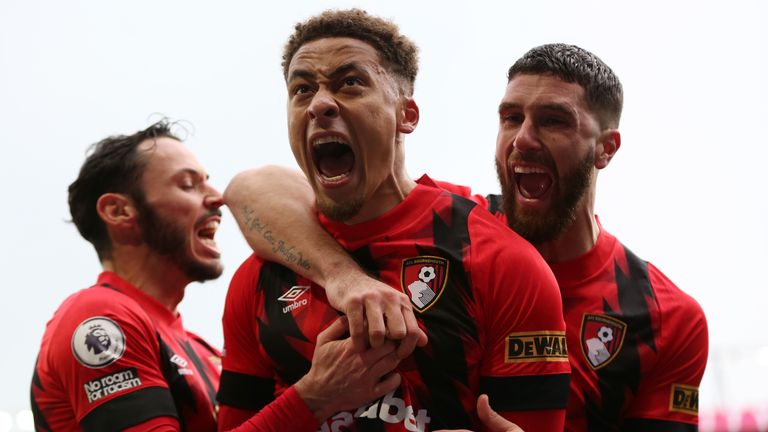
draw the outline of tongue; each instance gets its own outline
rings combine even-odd
[[[348,173],[352,169],[354,161],[354,156],[352,152],[344,152],[344,153],[334,156],[329,155],[320,157],[318,162],[318,167],[322,175],[329,178]]]
[[[518,188],[520,192],[525,198],[532,199],[537,199],[544,195],[549,189],[551,185],[551,180],[549,176],[545,174],[524,174],[518,176],[517,181]]]

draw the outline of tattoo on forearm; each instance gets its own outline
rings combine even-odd
[[[246,205],[241,208],[241,213],[243,217],[243,224],[246,230],[260,234],[257,238],[260,238],[269,244],[273,252],[281,256],[288,264],[295,264],[306,270],[311,270],[311,265],[308,259],[304,258],[303,254],[292,246],[286,244],[284,240],[276,238],[274,233],[270,230],[265,222],[262,222],[256,214],[255,210]]]

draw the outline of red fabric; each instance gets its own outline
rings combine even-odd
[[[691,424],[698,424],[698,387],[705,369],[708,351],[708,334],[706,318],[699,304],[676,286],[655,266],[638,258],[600,225],[601,231],[595,246],[586,254],[568,262],[549,263],[562,292],[572,375],[566,426],[567,431],[598,430],[613,430],[625,420],[633,418],[670,421]],[[582,333],[595,327],[589,325],[606,316],[628,326],[621,346],[612,340],[614,356],[609,360],[594,366],[588,357],[585,340],[595,336]],[[471,195],[471,189],[440,182],[439,185],[487,207],[491,201],[480,195]],[[506,224],[506,218],[501,212],[496,215]]]
[[[320,424],[292,386],[274,401],[255,414],[246,410],[240,410],[230,407],[222,406],[220,426],[219,431],[227,430],[231,432],[281,432],[288,430],[295,432],[314,432],[319,428]],[[240,418],[244,416],[251,416],[242,422],[234,421],[234,423],[240,423],[240,426],[230,429],[226,422]]]
[[[435,280],[425,276],[437,293],[417,318],[430,337],[429,345],[401,363],[398,370],[404,380],[397,391],[356,410],[338,413],[327,420],[322,430],[348,427],[355,431],[355,422],[373,422],[388,431],[410,430],[418,424],[430,429],[465,416],[467,423],[449,425],[478,428],[475,410],[481,379],[500,379],[514,377],[568,374],[567,356],[514,362],[507,361],[506,346],[509,335],[520,333],[564,334],[564,325],[559,294],[553,275],[536,251],[518,236],[505,228],[489,213],[467,201],[427,185],[419,185],[394,209],[377,219],[352,226],[330,222],[320,216],[324,227],[370,271],[383,281],[407,294],[423,267],[435,267]],[[274,390],[277,395],[289,388],[292,383],[307,371],[318,333],[339,315],[328,305],[323,289],[277,265],[251,257],[237,270],[228,292],[223,320],[226,352],[223,362],[224,370],[275,381]],[[289,302],[279,299],[294,288],[308,288]],[[550,427],[540,426],[537,431],[563,431],[561,422]],[[412,259],[428,259],[429,265],[420,264]],[[508,413],[514,418],[525,413]]]
[[[214,397],[219,378],[219,352],[183,328],[181,317],[172,313],[157,301],[111,272],[103,272],[96,285],[76,293],[65,300],[47,325],[42,342],[32,386],[33,408],[36,424],[47,424],[51,430],[80,430],[81,424],[87,417],[93,427],[104,429],[114,428],[114,423],[100,427],[101,422],[114,422],[110,415],[101,413],[131,398],[130,412],[124,412],[119,420],[127,422],[148,420],[159,416],[180,417],[189,431],[215,431],[216,419]],[[106,364],[100,364],[102,357],[108,362],[108,352],[118,359]],[[179,398],[176,406],[173,401],[174,394]]]

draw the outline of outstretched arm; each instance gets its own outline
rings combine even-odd
[[[374,347],[381,346],[386,338],[400,341],[398,356],[405,357],[418,345],[426,344],[426,334],[418,327],[408,296],[368,276],[346,252],[321,226],[316,218],[314,193],[303,175],[298,171],[276,166],[267,166],[242,172],[233,178],[224,193],[225,200],[250,246],[259,257],[279,263],[324,287],[331,305],[348,316],[352,340],[357,350],[362,352],[369,343]]]

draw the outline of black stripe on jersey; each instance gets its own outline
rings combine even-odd
[[[698,429],[697,425],[671,421],[647,419],[627,419],[621,429],[622,432],[645,432],[649,431],[658,432],[696,432]]]
[[[33,415],[35,430],[43,432],[51,432],[52,430],[44,416],[42,411],[37,403],[35,398],[36,388],[38,392],[43,392],[45,391],[37,371],[37,368],[39,357],[35,361],[34,371],[30,393],[31,408]]]
[[[194,394],[189,384],[183,375],[178,374],[178,368],[171,360],[176,353],[165,342],[158,333],[157,337],[160,347],[161,368],[164,377],[168,385],[170,393],[172,397],[176,412],[182,412],[183,407],[194,411],[196,407]],[[183,416],[173,416],[178,417],[182,430],[186,427]]]
[[[120,431],[158,417],[169,417],[178,418],[172,397],[167,389],[160,387],[148,387],[116,398],[99,406],[92,411],[79,423],[85,432],[93,431],[95,432]]]
[[[260,410],[274,400],[275,380],[264,378],[224,370],[221,375],[219,392],[217,398],[219,402],[233,407],[248,410]]]
[[[475,203],[453,194],[450,207],[440,208],[433,210],[433,233],[435,249],[419,248],[419,252],[427,255],[436,254],[448,259],[450,268],[446,285],[440,298],[431,308],[420,314],[429,342],[427,349],[418,349],[413,353],[424,384],[429,390],[429,395],[425,395],[427,409],[432,420],[429,426],[436,429],[445,428],[470,428],[474,426],[461,400],[456,386],[468,386],[469,376],[464,349],[466,339],[478,341],[476,323],[466,305],[474,302],[473,293],[463,265],[464,251],[471,244],[468,229],[468,219]]]
[[[615,280],[617,287],[618,302],[620,310],[616,311],[611,308],[608,301],[604,299],[603,304],[606,315],[617,318],[627,324],[624,344],[617,356],[607,365],[596,371],[601,400],[595,401],[585,397],[589,431],[599,431],[608,430],[620,422],[621,414],[624,409],[627,394],[637,394],[641,376],[641,365],[638,345],[644,344],[656,351],[650,313],[648,305],[654,298],[646,263],[633,254],[629,249],[625,248],[628,272],[624,272],[618,262],[614,263]]]
[[[216,390],[215,386],[208,375],[208,370],[191,345],[188,341],[177,341],[190,359],[194,364],[198,372],[201,376],[205,384],[211,407],[212,406],[216,406]]]
[[[301,331],[292,314],[283,312],[278,298],[297,283],[295,274],[283,266],[269,262],[265,262],[260,270],[258,289],[262,291],[263,301],[267,322],[263,322],[257,318],[259,335],[261,344],[276,366],[278,374],[283,381],[289,383],[294,383],[309,371],[312,362],[292,347],[286,337],[292,337],[305,341],[309,341]]]
[[[488,203],[487,210],[494,215],[498,213],[503,213],[503,196],[501,195],[490,194],[485,197]]]
[[[549,409],[564,409],[567,405],[570,378],[569,374],[508,377],[481,377],[480,384],[480,392],[488,395],[492,408],[497,411],[519,411]]]

